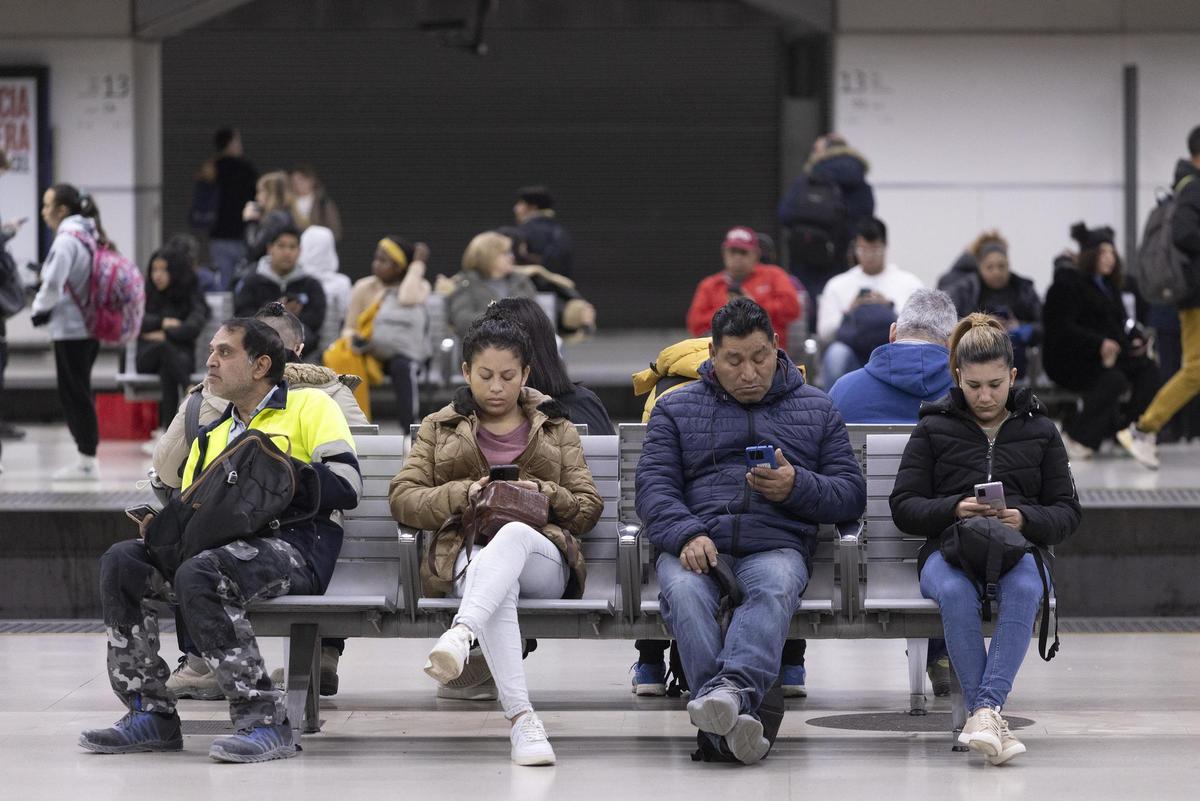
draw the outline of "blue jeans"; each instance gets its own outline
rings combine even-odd
[[[209,251],[213,269],[219,276],[221,290],[227,290],[232,289],[232,282],[235,270],[240,263],[247,257],[247,246],[243,240],[213,239],[210,242]]]
[[[741,689],[742,714],[753,714],[778,676],[783,644],[809,578],[802,552],[791,549],[776,549],[740,558],[722,555],[742,584],[745,592],[744,602],[735,609],[723,642],[717,617],[720,586],[710,574],[698,575],[685,569],[675,555],[660,554],[657,564],[663,618],[678,643],[683,668],[695,699],[728,682]]]
[[[838,378],[863,366],[850,346],[840,341],[833,341],[826,347],[822,360],[822,370],[821,379],[826,390],[832,387]]]
[[[973,579],[958,569],[947,564],[940,553],[935,551],[921,569],[920,580],[922,595],[937,602],[940,608],[947,649],[962,688],[965,704],[969,714],[985,706],[996,708],[1003,707],[1028,648],[1043,592],[1042,583],[1034,557],[1027,553],[1020,562],[1000,578],[998,590],[999,611],[990,649],[986,649],[982,632],[980,588]]]

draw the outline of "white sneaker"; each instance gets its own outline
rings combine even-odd
[[[467,626],[455,625],[443,633],[429,654],[424,670],[430,676],[442,684],[447,684],[460,676],[467,661],[471,645],[474,639]]]
[[[988,762],[993,765],[1001,765],[1015,757],[1026,752],[1026,746],[1010,732],[1008,722],[1001,717],[1000,735],[1001,747],[997,756],[987,756]]]
[[[1156,445],[1156,434],[1139,431],[1135,423],[1117,433],[1116,437],[1118,441],[1133,458],[1148,469],[1157,470],[1160,466]]]
[[[449,700],[482,701],[494,701],[498,699],[498,690],[493,679],[489,678],[481,683],[468,686],[459,687],[454,685],[439,684],[436,693],[437,698]]]
[[[959,743],[967,746],[974,750],[983,754],[988,757],[997,757],[1002,750],[1001,736],[1002,719],[997,711],[989,707],[982,707],[974,712],[969,718],[958,738]]]
[[[225,696],[218,684],[215,674],[203,659],[189,654],[178,666],[166,683],[166,687],[174,693],[177,698],[211,701],[224,700]]]
[[[511,759],[515,764],[527,766],[554,765],[556,761],[555,754],[551,746],[543,724],[535,713],[531,711],[523,715],[511,728],[510,737],[512,746]]]
[[[94,459],[89,461],[79,461],[59,469],[52,474],[51,480],[61,482],[91,482],[99,480],[99,470],[97,464]]]
[[[1064,432],[1061,436],[1064,445],[1071,460],[1078,461],[1091,460],[1095,455],[1096,451],[1074,440]]]

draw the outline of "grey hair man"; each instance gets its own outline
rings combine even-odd
[[[916,423],[921,402],[936,400],[948,393],[953,384],[948,365],[948,339],[958,317],[952,300],[945,292],[920,288],[911,294],[890,330],[889,342],[875,349],[866,365],[841,377],[828,393],[847,423]]]

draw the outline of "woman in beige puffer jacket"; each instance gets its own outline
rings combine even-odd
[[[463,371],[468,383],[448,406],[426,418],[400,473],[391,481],[390,500],[393,517],[406,526],[442,532],[426,539],[432,549],[422,560],[422,578],[426,594],[453,594],[463,598],[452,626],[432,649],[425,671],[443,684],[460,677],[476,640],[490,668],[505,715],[511,722],[512,759],[519,764],[553,764],[555,757],[544,730],[530,703],[522,663],[523,639],[517,621],[517,597],[551,598],[580,597],[586,580],[586,569],[577,538],[592,529],[604,506],[583,456],[581,440],[559,403],[523,384],[528,377],[531,348],[524,330],[503,315],[487,315],[472,326],[463,342]],[[470,499],[487,483],[490,465],[515,464],[519,469],[519,486],[540,492],[549,498],[549,523],[540,531],[522,523],[507,523],[486,545],[466,554],[459,519]]]

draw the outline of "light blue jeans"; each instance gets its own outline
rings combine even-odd
[[[221,290],[231,290],[233,277],[236,267],[246,258],[247,247],[244,241],[240,240],[214,239],[210,241],[209,250],[213,270],[220,275]]]
[[[684,671],[695,699],[728,682],[740,690],[743,714],[754,714],[779,674],[782,651],[792,616],[796,611],[809,578],[802,552],[792,549],[776,549],[738,558],[722,555],[742,584],[745,594],[743,603],[734,610],[729,628],[722,642],[717,613],[721,587],[711,574],[698,575],[684,568],[676,555],[660,554],[657,563],[663,617],[678,644]]]
[[[995,708],[1003,707],[1028,648],[1043,592],[1042,582],[1033,555],[1027,554],[999,580],[997,621],[989,649],[985,647],[981,617],[981,591],[977,583],[958,568],[947,565],[940,552],[935,551],[924,564],[920,576],[921,595],[937,602],[940,608],[947,649],[962,688],[965,706],[969,714],[985,706]]]
[[[827,346],[822,357],[822,368],[821,379],[824,387],[828,390],[839,378],[848,373],[863,367],[853,349],[848,345],[839,341],[833,341]]]

